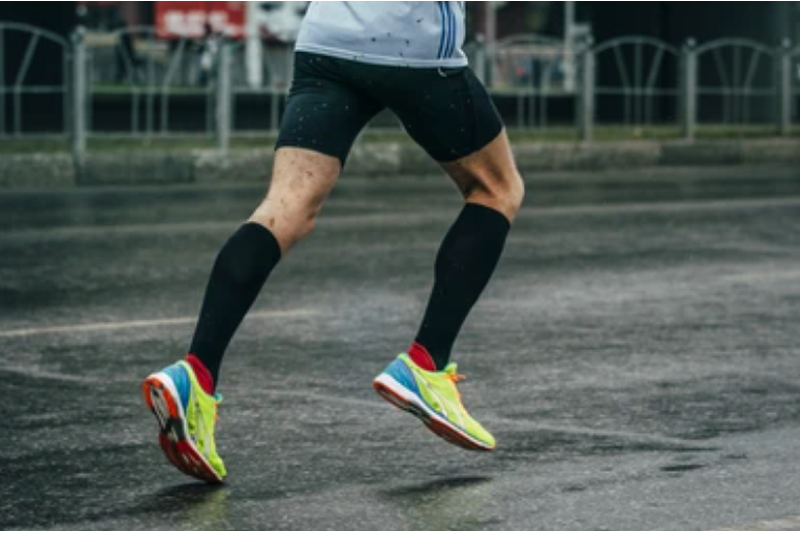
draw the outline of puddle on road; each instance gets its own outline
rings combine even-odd
[[[697,463],[690,463],[686,464],[676,464],[659,467],[661,471],[672,473],[680,473],[700,469],[707,467],[709,465]]]

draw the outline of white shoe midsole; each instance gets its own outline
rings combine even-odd
[[[486,448],[486,444],[476,439],[454,424],[449,420],[430,408],[419,396],[409,390],[390,375],[386,373],[383,373],[375,378],[374,382],[378,383],[390,390],[399,397],[405,401],[425,411],[428,416],[446,425],[467,440],[478,446]]]
[[[181,403],[181,399],[178,393],[176,385],[170,376],[164,372],[157,372],[149,376],[148,379],[154,378],[159,381],[162,385],[172,396],[173,400],[177,406],[181,424],[182,424],[186,438],[184,442],[188,444],[202,461],[209,471],[213,473],[218,479],[222,479],[217,473],[215,469],[211,466],[208,460],[200,451],[195,444],[189,430],[185,412]],[[164,433],[170,440],[175,441],[169,433],[165,431]],[[154,398],[154,401],[163,401],[158,398]],[[166,429],[162,424],[162,430]]]

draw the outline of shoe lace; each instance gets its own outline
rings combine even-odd
[[[215,425],[218,421],[219,413],[219,405],[222,403],[223,399],[222,395],[219,394],[217,395],[218,399],[214,404],[214,419]]]
[[[463,403],[461,393],[455,385],[460,381],[461,381],[467,378],[464,374],[459,374],[453,373],[451,374],[446,374],[447,379],[451,381],[454,385],[457,396],[459,403],[461,403],[463,408]]]
[[[202,444],[204,446],[208,446],[208,439],[213,439],[213,426],[210,428],[206,427],[206,423],[203,419],[202,413],[198,415],[197,421],[193,424],[194,428],[194,432],[196,435],[196,441],[198,445]],[[213,417],[213,422],[215,426],[218,421],[218,407],[221,400],[214,403],[213,408],[214,412]],[[198,411],[200,410],[199,404],[197,407]],[[192,425],[190,425],[190,430],[192,430]],[[208,450],[206,447],[206,453]]]

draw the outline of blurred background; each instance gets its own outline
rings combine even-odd
[[[800,88],[800,2],[467,2],[467,49],[473,69],[487,85],[508,125],[535,139],[564,140],[719,137],[791,135],[798,133]],[[0,139],[38,138],[60,145],[70,140],[79,153],[87,143],[129,139],[182,139],[227,150],[232,142],[259,143],[276,131],[291,79],[293,43],[308,2],[90,2],[0,3]],[[373,120],[371,130],[399,130],[399,123],[388,113]]]

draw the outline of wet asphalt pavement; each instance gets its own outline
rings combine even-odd
[[[229,471],[229,483],[214,488],[184,477],[165,461],[156,443],[156,423],[139,396],[141,378],[185,354],[213,255],[263,194],[261,186],[103,189],[0,193],[0,421],[0,524],[3,528],[530,529],[799,528],[800,517],[800,172],[789,169],[684,169],[542,176],[528,186],[528,197],[493,280],[465,326],[454,357],[468,378],[461,386],[467,408],[498,437],[497,451],[487,454],[462,451],[429,434],[417,420],[390,407],[372,392],[370,381],[411,340],[423,311],[438,243],[459,209],[458,197],[443,177],[363,180],[342,178],[313,234],[277,268],[231,346],[221,374],[222,403],[217,443]]]

